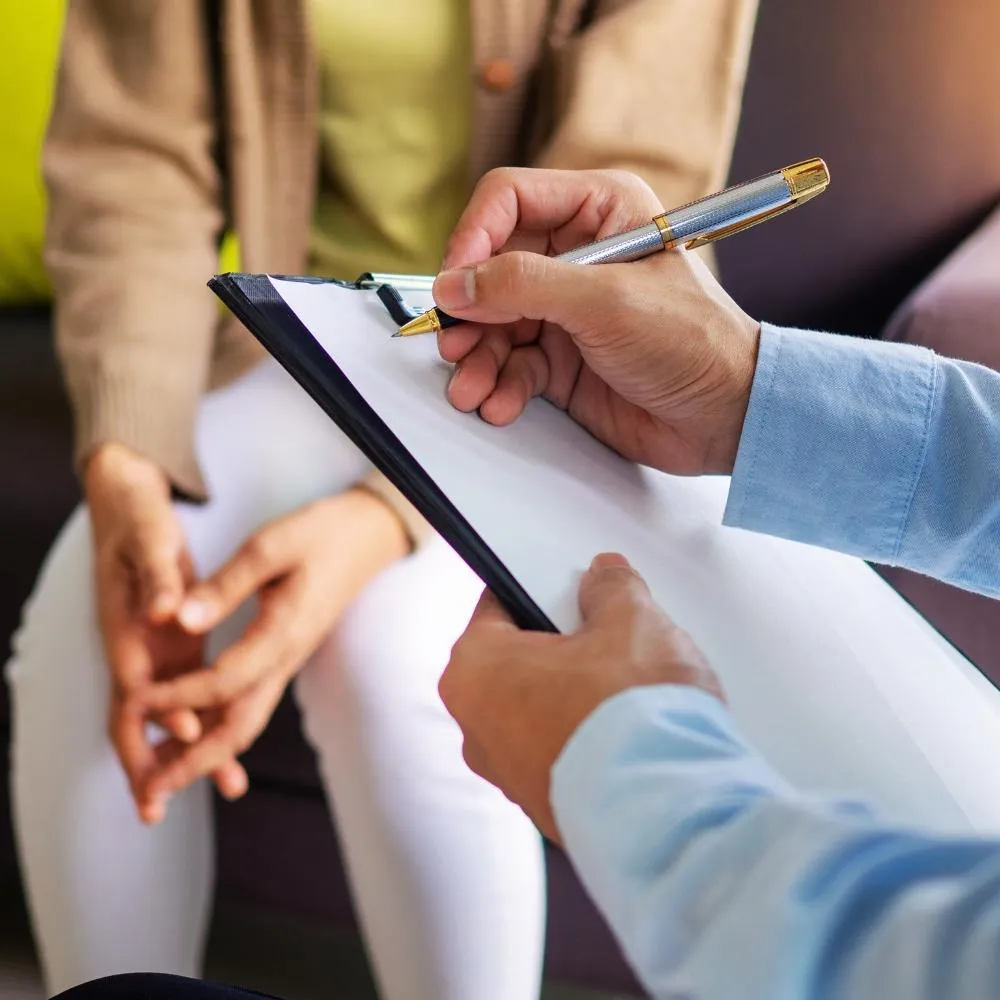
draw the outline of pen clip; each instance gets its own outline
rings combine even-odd
[[[706,235],[697,237],[682,244],[687,249],[695,249],[732,235],[746,230],[786,212],[802,203],[802,199],[798,199],[781,206],[776,207],[764,212],[759,215],[732,225],[718,229]]]

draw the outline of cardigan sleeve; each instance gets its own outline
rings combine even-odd
[[[218,309],[204,283],[217,267],[217,239],[223,223],[220,207],[220,180],[213,153],[215,118],[200,0],[137,4],[128,0],[71,0],[67,9],[54,107],[42,158],[49,199],[46,256],[55,287],[57,347],[76,418],[76,460],[80,465],[102,443],[119,442],[157,462],[181,493],[200,500],[206,492],[194,451],[194,425],[198,404],[208,381]]]

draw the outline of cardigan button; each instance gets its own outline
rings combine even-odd
[[[516,80],[515,68],[509,59],[498,58],[489,61],[482,66],[479,75],[480,84],[486,89],[495,93],[502,93],[510,90]]]

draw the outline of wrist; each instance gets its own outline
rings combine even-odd
[[[416,509],[398,488],[379,472],[373,470],[354,486],[356,488],[371,494],[387,506],[401,525],[408,541],[408,552],[417,548],[431,534],[431,528]]]
[[[163,497],[169,497],[170,485],[168,477],[156,463],[125,446],[112,441],[97,446],[86,459],[82,469],[82,484],[89,501],[110,487],[115,487],[150,492]]]
[[[716,432],[708,442],[705,460],[705,473],[731,475],[734,468],[751,395],[756,369],[760,342],[761,328],[758,322],[745,315],[742,328],[737,335],[728,338],[730,348],[726,356],[727,375],[725,381],[727,388],[720,412],[720,421]]]
[[[409,554],[413,547],[406,525],[400,515],[382,495],[368,488],[362,483],[351,488],[338,499],[350,507],[359,529],[368,541],[366,550],[375,565],[376,572]]]

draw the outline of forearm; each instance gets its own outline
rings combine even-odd
[[[969,589],[1000,597],[1000,373],[972,364],[942,359],[923,349],[801,331],[783,330],[763,325],[757,369],[734,472],[724,523],[844,551],[875,562],[903,566]]]
[[[655,998],[693,995],[703,1000],[762,1000],[878,996],[884,1000],[985,997],[994,987],[989,956],[996,947],[997,893],[984,893],[1000,873],[1000,844],[938,840],[879,825],[862,806],[803,799],[740,741],[722,704],[697,690],[666,686],[634,689],[605,702],[577,730],[553,769],[551,796],[563,841],[584,883],[613,928],[644,985]]]

